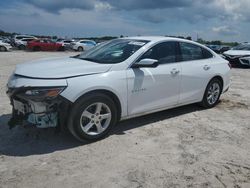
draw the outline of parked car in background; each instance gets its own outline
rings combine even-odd
[[[16,42],[19,40],[26,38],[38,39],[36,37],[29,35],[15,35],[13,38],[14,44],[16,47]]]
[[[59,38],[54,41],[59,42],[60,42],[66,39],[61,38]]]
[[[230,82],[230,68],[228,61],[204,46],[189,40],[165,37],[127,37],[129,38],[116,39],[99,45],[86,52],[76,56],[40,60],[36,62],[18,65],[9,80],[7,86],[7,93],[13,106],[12,117],[9,122],[10,126],[23,124],[27,122],[39,128],[56,127],[69,129],[73,136],[81,141],[85,139],[96,140],[104,137],[118,121],[192,103],[200,103],[206,108],[211,108],[218,104],[220,95],[228,90]]]
[[[63,45],[64,44],[54,42],[50,40],[46,39],[41,39],[37,40],[34,40],[27,43],[27,49],[34,51],[64,51],[65,49]]]
[[[3,40],[0,40],[0,50],[1,52],[10,50],[12,47],[11,45]]]
[[[224,45],[220,47],[218,53],[221,54],[222,54],[226,51],[230,50],[232,48],[230,46],[226,46]]]
[[[206,45],[207,47],[211,49],[215,52],[219,54],[221,54],[226,51],[230,50],[232,48],[230,46],[222,45]]]
[[[250,43],[244,43],[246,44],[242,44],[235,47],[230,50],[223,53],[223,57],[227,60],[234,66],[239,66],[250,67]]]
[[[0,37],[0,41],[2,41],[2,42],[11,44],[11,42],[10,38],[6,37]]]
[[[26,49],[27,43],[28,42],[35,40],[37,39],[31,38],[24,38],[16,41],[16,46],[17,48],[22,50]]]
[[[70,49],[71,47],[71,43],[76,42],[73,40],[65,39],[67,40],[61,40],[58,42],[56,42],[62,44],[65,48],[66,49]]]
[[[71,43],[71,47],[73,50],[80,51],[85,51],[90,49],[96,46],[96,42],[91,40],[78,40],[80,41],[73,42]]]
[[[217,53],[219,53],[220,45],[205,45],[212,50]]]

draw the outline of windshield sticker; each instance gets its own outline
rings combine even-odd
[[[145,45],[145,42],[132,41],[127,44],[134,45],[141,46]]]

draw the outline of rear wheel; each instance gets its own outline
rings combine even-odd
[[[20,45],[19,48],[21,50],[25,50],[26,46],[25,48],[25,45]]]
[[[207,86],[207,87],[204,94],[203,99],[201,103],[203,107],[207,108],[211,108],[217,105],[219,101],[221,93],[222,93],[222,84],[220,80],[216,78],[215,78],[211,80]]]
[[[0,46],[0,51],[3,51],[1,52],[6,51],[7,51],[7,48],[3,46]]]
[[[83,47],[78,47],[78,51],[83,51],[84,50]]]
[[[35,46],[33,49],[33,51],[40,51],[42,49],[38,46]]]
[[[65,49],[62,45],[61,47],[59,47],[58,51],[65,51]]]
[[[117,111],[116,106],[113,100],[107,96],[103,94],[92,94],[94,95],[84,97],[77,101],[73,108],[72,107],[70,118],[71,122],[69,125],[69,129],[74,137],[81,141],[86,140],[90,140],[92,141],[100,139],[106,136],[114,125],[116,124],[117,120]]]

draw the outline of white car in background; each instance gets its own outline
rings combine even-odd
[[[73,42],[72,41],[71,46],[73,50],[81,51],[85,51],[90,49],[96,46],[96,42],[91,40],[78,40],[80,41]]]
[[[71,44],[76,41],[72,40],[64,39],[66,40],[60,40],[56,42],[61,44],[67,49],[71,48]]]
[[[38,39],[34,36],[28,35],[15,35],[13,38],[15,46],[17,41],[22,39],[27,38]]]
[[[12,47],[9,43],[7,43],[3,40],[4,41],[0,40],[0,50],[1,52],[5,51],[9,51]]]
[[[230,82],[230,67],[226,60],[205,46],[188,40],[164,37],[127,37],[129,38],[116,39],[99,45],[79,55],[71,57],[62,57],[36,61],[24,64],[18,64],[7,85],[7,92],[13,107],[13,113],[8,125],[12,126],[29,123],[39,128],[56,127],[69,129],[73,136],[80,140],[96,140],[104,137],[118,121],[192,103],[200,103],[206,108],[213,108],[219,101],[220,95],[228,90]]]
[[[239,66],[250,67],[250,43],[245,43],[243,44],[242,44],[233,48],[230,50],[223,53],[223,57],[227,60],[234,66]]]
[[[17,48],[23,50],[26,49],[27,43],[28,42],[38,39],[36,38],[22,38],[24,39],[16,40],[16,47],[19,47]]]

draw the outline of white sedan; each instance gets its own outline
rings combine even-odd
[[[16,47],[18,47],[18,49],[22,50],[26,49],[27,43],[31,41],[38,39],[36,38],[23,38],[19,40],[16,40],[15,45],[16,43]]]
[[[96,42],[91,40],[78,40],[80,41],[72,42],[71,45],[72,49],[78,51],[85,51],[90,49],[96,46]]]
[[[206,108],[213,108],[218,102],[221,94],[228,90],[230,82],[230,67],[227,61],[206,47],[197,43],[182,39],[162,37],[128,37],[130,38],[117,39],[101,44],[90,50],[74,57],[49,59],[18,65],[15,71],[8,81],[8,92],[13,108],[13,116],[9,122],[10,126],[28,123],[39,128],[56,127],[61,129],[68,128],[74,137],[80,140],[96,140],[104,137],[118,121],[146,114],[192,103],[200,103]]]

